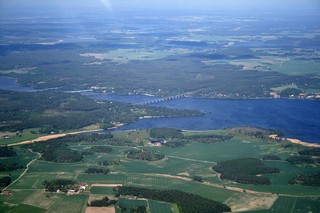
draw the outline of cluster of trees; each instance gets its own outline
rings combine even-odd
[[[88,206],[95,207],[100,207],[113,205],[117,202],[114,200],[110,200],[107,196],[105,197],[101,198],[103,199],[96,200],[92,200]]]
[[[275,155],[266,155],[262,157],[262,160],[269,160],[276,161],[281,160],[281,158]]]
[[[127,153],[127,157],[133,159],[143,160],[148,161],[157,161],[162,159],[166,156],[164,154],[154,153],[153,151],[149,150],[129,150]]]
[[[64,143],[61,140],[53,139],[45,142],[37,143],[26,145],[26,147],[31,149],[32,151],[41,153],[42,155],[42,159],[49,161],[60,163],[69,163],[78,162],[82,160],[83,159],[83,155],[79,152],[75,150],[70,149],[68,145]]]
[[[193,181],[199,182],[203,182],[204,181],[203,177],[199,176],[194,176],[193,179]]]
[[[135,213],[147,213],[147,209],[146,206],[144,206],[130,207],[128,210],[127,207],[123,206],[120,204],[119,206],[121,213],[128,213],[126,212]]]
[[[4,187],[8,186],[11,182],[11,178],[8,176],[4,176],[6,177],[1,177],[0,180],[0,187]]]
[[[35,92],[31,93],[0,90],[0,98],[2,101],[0,108],[0,121],[3,125],[0,126],[0,131],[22,131],[23,129],[39,127],[42,133],[56,132],[73,129],[78,129],[85,126],[98,123],[105,128],[113,127],[115,122],[128,123],[132,122],[145,115],[163,117],[199,115],[202,114],[198,111],[192,110],[185,110],[171,109],[159,107],[139,106],[126,103],[114,102],[97,102],[85,96],[75,94],[49,91]]]
[[[215,212],[213,213],[229,212],[231,211],[230,207],[226,206],[225,204],[202,197],[201,196],[175,190],[162,190],[150,189],[134,187],[127,187],[123,186],[118,188],[118,195],[125,195],[136,196],[142,198],[150,199],[172,203],[176,203],[178,205],[180,212],[186,213],[203,212]]]
[[[151,129],[150,130],[150,136],[151,138],[164,139],[183,138],[184,137],[180,130],[171,128],[153,128]]]
[[[113,149],[111,147],[107,146],[94,146],[89,149],[94,152],[108,153],[113,151]]]
[[[318,160],[313,158],[309,156],[293,156],[288,158],[285,160],[292,164],[301,166],[304,165],[311,165],[317,163]]]
[[[271,167],[265,166],[260,159],[250,158],[245,158],[243,159],[238,159],[219,162],[212,168],[217,172],[221,173],[221,179],[225,179],[235,181],[239,183],[247,184],[262,185],[270,185],[271,181],[267,178],[262,176],[255,176],[261,174],[267,174],[280,173],[279,169]]]
[[[164,146],[172,148],[176,148],[186,146],[184,145],[188,143],[188,141],[181,139],[174,139],[176,140],[171,140],[166,142],[166,143],[163,144]]]
[[[283,90],[279,93],[280,96],[285,98],[292,97],[297,97],[301,92],[302,94],[303,90],[296,88],[287,88]]]
[[[69,135],[65,137],[61,138],[58,138],[58,140],[62,140],[67,143],[78,143],[83,142],[90,143],[94,144],[98,142],[107,142],[112,139],[113,139],[114,136],[110,133],[92,133],[90,134],[81,134]]]
[[[313,149],[300,150],[298,153],[301,155],[317,156],[320,156],[320,148],[311,148]]]
[[[4,146],[2,147],[0,147],[0,157],[13,157],[17,155],[17,154],[12,147]]]
[[[231,128],[227,128],[228,132],[233,135],[239,135],[239,134],[243,135],[257,138],[262,139],[272,139],[268,136],[271,134],[280,134],[280,132],[276,132],[272,130],[264,129],[253,127],[235,127]]]
[[[230,135],[193,135],[191,136],[185,137],[186,139],[191,140],[195,142],[205,143],[207,144],[221,142],[232,139],[234,137]]]
[[[320,186],[320,172],[316,172],[318,173],[308,174],[297,174],[293,179],[289,180],[289,184],[303,185],[312,186]]]
[[[107,166],[116,165],[120,165],[121,163],[121,161],[119,160],[106,160],[102,161],[99,161],[98,164],[100,166]]]
[[[43,184],[46,190],[50,192],[57,192],[55,191],[60,190],[62,192],[66,192],[74,187],[77,182],[73,181],[74,180],[62,179],[55,179],[50,181],[46,180],[43,181]]]
[[[7,171],[12,171],[24,168],[25,167],[17,164],[18,163],[12,162],[1,162],[0,165],[0,172]]]
[[[192,142],[207,143],[207,144],[212,143],[220,142],[228,140],[229,140],[234,136],[228,135],[197,135],[185,136],[183,135],[181,130],[177,129],[169,128],[154,128],[149,130],[150,132],[150,137],[152,138],[161,139],[165,139],[169,140],[163,145],[165,146],[173,148],[181,147],[188,143]]]
[[[90,174],[107,174],[111,171],[107,168],[103,168],[105,169],[99,168],[89,168],[85,170],[85,173]]]
[[[81,154],[84,155],[93,155],[94,153],[94,152],[86,150],[84,151],[82,151]]]

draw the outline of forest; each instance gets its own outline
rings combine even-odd
[[[133,159],[148,161],[157,161],[162,159],[166,156],[164,154],[156,153],[150,150],[146,150],[140,149],[142,150],[131,150],[127,151],[127,157]]]
[[[102,166],[107,166],[116,165],[120,165],[121,163],[121,161],[119,160],[105,160],[103,161],[99,161],[97,164],[97,165]]]
[[[184,146],[187,143],[193,142],[206,143],[206,144],[213,143],[221,142],[232,139],[233,135],[197,135],[197,134],[189,136],[185,136],[182,134],[182,130],[171,128],[153,128],[149,130],[150,132],[150,137],[154,139],[159,139],[163,140],[164,139],[169,140],[163,145],[173,148]]]
[[[194,110],[185,110],[171,109],[159,107],[141,106],[124,103],[103,101],[103,102],[93,100],[85,96],[79,94],[50,91],[34,92],[30,93],[26,92],[19,92],[0,90],[0,99],[2,103],[0,107],[0,121],[3,125],[0,126],[0,131],[9,131],[14,132],[36,127],[40,128],[39,133],[46,134],[54,133],[62,131],[78,129],[89,125],[99,123],[101,128],[106,129],[113,127],[115,122],[126,123],[130,123],[137,120],[141,117],[146,116],[153,116],[164,117],[201,115],[201,112]]]
[[[299,151],[298,153],[301,155],[317,156],[320,156],[320,148],[311,148],[313,149],[308,149]]]
[[[4,176],[6,177],[1,177],[0,180],[0,187],[4,187],[8,186],[11,182],[11,178],[8,176]]]
[[[88,206],[95,207],[100,207],[113,205],[117,202],[115,200],[111,200],[106,196],[106,197],[101,198],[103,199],[92,200],[89,204],[88,202]]]
[[[12,147],[5,146],[1,147],[0,145],[0,157],[13,157],[17,155],[17,154]]]
[[[206,144],[221,142],[232,139],[234,137],[230,135],[191,135],[193,136],[188,136],[184,138],[193,142],[205,143]]]
[[[180,212],[186,213],[205,212],[219,213],[224,212],[229,212],[231,209],[227,206],[223,204],[197,195],[184,192],[175,190],[159,190],[142,188],[123,186],[117,189],[119,195],[129,195],[138,197],[143,198],[172,203],[176,203],[178,205]]]
[[[315,164],[320,161],[319,159],[315,159],[309,156],[292,156],[288,158],[285,160],[294,165],[301,166],[313,166],[311,165]]]
[[[316,173],[309,174],[305,174],[301,173],[302,174],[297,174],[295,177],[288,181],[289,184],[301,185],[312,186],[316,186],[316,187],[320,186],[320,172],[316,172]]]
[[[46,190],[50,192],[57,192],[55,191],[60,190],[62,192],[66,192],[74,186],[77,182],[73,181],[74,180],[62,179],[54,179],[54,180],[47,181],[49,180],[44,180],[43,183],[42,183]]]
[[[113,151],[113,149],[111,147],[107,146],[94,146],[90,148],[90,151],[104,153],[108,153]]]
[[[280,173],[279,169],[271,167],[265,166],[260,159],[250,158],[244,158],[242,159],[238,159],[218,162],[217,165],[213,166],[213,169],[221,174],[221,179],[225,179],[235,181],[239,183],[247,184],[262,185],[270,185],[271,181],[266,177],[260,176],[255,175],[262,174],[269,174]]]
[[[104,169],[100,168],[93,168],[91,167],[87,169],[86,168],[85,173],[90,174],[107,174],[111,171],[107,168],[102,168]]]
[[[70,149],[68,145],[67,144],[62,142],[61,140],[53,139],[54,140],[49,140],[45,142],[37,143],[36,143],[25,145],[25,147],[30,149],[35,152],[37,152],[42,154],[42,158],[43,160],[55,162],[60,163],[69,163],[78,162],[82,160],[83,159],[83,155],[79,152],[75,150]]]
[[[182,135],[181,130],[170,128],[154,128],[150,129],[150,136],[151,138],[160,139],[166,139],[179,138],[183,138],[183,133]]]
[[[24,168],[25,167],[20,165],[15,162],[0,162],[0,172],[3,172],[12,171]]]
[[[263,160],[277,161],[282,159],[281,158],[275,155],[266,155],[261,158]]]

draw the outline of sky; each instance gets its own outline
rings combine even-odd
[[[0,0],[0,6],[3,7],[7,6],[22,7],[73,7],[77,8],[82,7],[82,8],[91,7],[99,7],[103,6],[110,10],[114,9],[125,8],[148,8],[163,9],[167,8],[172,9],[182,9],[186,8],[203,9],[223,9],[230,10],[253,9],[261,9],[265,8],[268,9],[272,8],[274,9],[278,8],[280,9],[293,8],[297,9],[301,8],[318,9],[320,8],[320,0]]]
[[[43,8],[59,10],[66,10],[70,8],[81,10],[88,10],[103,9],[110,12],[115,13],[122,10],[138,10],[142,11],[163,10],[193,11],[209,11],[244,12],[274,11],[282,13],[300,13],[315,12],[320,14],[320,0],[0,0],[0,12],[10,11],[16,9],[22,11],[34,11],[41,10]]]

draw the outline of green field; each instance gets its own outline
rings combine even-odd
[[[125,155],[126,150],[133,149],[132,147],[111,146],[113,150],[109,153],[96,153],[84,156],[83,160],[77,163],[57,163],[44,161],[40,159],[31,164],[29,170],[14,184],[8,188],[13,194],[9,196],[0,195],[0,201],[9,203],[3,203],[1,209],[22,208],[18,205],[23,204],[40,209],[34,211],[61,212],[66,210],[79,212],[83,211],[90,194],[100,196],[116,196],[112,186],[96,186],[90,187],[91,184],[122,184],[126,186],[132,186],[166,190],[178,190],[195,194],[224,203],[230,206],[236,211],[241,210],[261,212],[292,212],[308,209],[316,213],[319,204],[320,188],[307,186],[289,185],[287,181],[298,173],[306,173],[316,171],[320,166],[310,167],[298,167],[290,164],[285,159],[303,148],[296,145],[287,149],[281,145],[270,140],[263,140],[243,135],[236,135],[232,139],[223,142],[207,144],[192,141],[180,148],[156,147],[147,144],[142,148],[165,154],[165,159],[153,162],[129,159]],[[277,174],[264,175],[271,180],[271,185],[254,185],[240,184],[220,179],[218,174],[212,170],[212,166],[221,161],[248,157],[259,158],[266,155],[276,155],[282,159],[278,161],[263,161],[266,166],[278,168],[281,172]],[[66,196],[65,194],[43,192],[43,180],[70,179],[89,184],[89,188],[79,195]],[[20,147],[14,147],[19,156],[1,159],[2,162],[19,162],[25,165],[39,155]],[[97,163],[106,160],[120,160],[120,164],[102,167],[111,169],[111,174],[86,174],[85,169],[92,167],[100,167]],[[151,212],[179,212],[174,204],[168,204],[150,200],[149,205]],[[144,130],[139,131],[115,133],[115,137],[120,137],[135,141],[137,137],[148,142],[149,132]],[[83,142],[69,145],[73,150],[82,151],[89,150],[92,146],[105,145],[101,141],[94,144]],[[185,136],[198,135],[227,135],[229,130],[220,130],[205,132],[183,132]],[[138,201],[123,199],[126,206],[148,205],[145,200]],[[201,183],[191,180],[195,176],[200,176],[207,182]],[[12,177],[18,177],[23,170],[11,172]],[[256,191],[254,194],[244,192],[244,189]],[[239,189],[235,190],[228,187],[234,187]],[[2,176],[9,174],[2,172]],[[308,197],[313,195],[313,199]]]
[[[10,212],[11,213],[23,213],[27,212],[38,213],[42,213],[46,212],[45,209],[39,208],[32,206],[23,204],[15,205],[13,204],[0,202],[0,211],[4,213]]]
[[[167,213],[174,212],[175,211],[173,205],[167,203],[154,201],[152,200],[135,200],[123,199],[119,199],[119,202],[118,200],[117,205],[119,205],[123,206],[127,208],[127,212],[129,213],[131,208],[134,208],[139,206],[143,206],[147,207],[148,210],[153,213]]]
[[[38,132],[38,128],[33,128],[29,129],[26,129],[21,132],[21,137],[16,137],[14,133],[10,132],[1,132],[0,135],[0,145],[4,145],[11,144],[23,141],[36,139],[37,138],[41,136],[43,136],[43,134],[35,133],[37,134],[31,133],[34,132]],[[5,138],[1,137],[5,135],[10,135],[10,138],[4,139]]]
[[[271,213],[286,212],[290,212],[315,213],[320,211],[320,202],[319,198],[306,198],[286,197],[279,197],[272,207],[268,210],[254,211],[247,212],[250,213]]]

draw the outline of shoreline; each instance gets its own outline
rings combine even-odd
[[[290,138],[284,138],[280,137],[276,134],[269,135],[270,138],[277,139],[286,140],[294,144],[302,145],[303,146],[316,148],[320,148],[320,144],[314,143],[305,142],[298,139]]]
[[[103,130],[101,129],[98,129],[94,130],[86,130],[73,132],[57,134],[47,135],[36,138],[32,140],[28,140],[15,143],[9,144],[6,146],[14,146],[28,144],[40,142],[46,141],[51,139],[55,139],[63,137],[70,135],[74,135],[84,133],[97,132]]]

